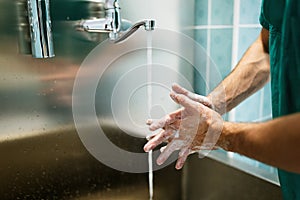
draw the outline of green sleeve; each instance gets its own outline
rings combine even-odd
[[[269,30],[269,24],[265,17],[264,12],[264,0],[263,0],[261,6],[261,11],[259,19],[260,23],[265,29]]]

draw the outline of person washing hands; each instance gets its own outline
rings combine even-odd
[[[259,36],[245,53],[240,61],[232,72],[206,97],[192,93],[176,84],[172,86],[171,98],[183,107],[158,120],[148,120],[149,129],[153,131],[161,129],[161,131],[152,136],[144,147],[145,152],[152,150],[164,141],[168,143],[157,160],[157,164],[162,164],[174,151],[179,150],[176,168],[181,169],[189,154],[193,153],[202,149],[210,149],[219,148],[238,153],[279,168],[278,173],[284,199],[300,199],[300,25],[300,0],[263,0],[261,9],[260,22],[263,27]],[[269,80],[271,75],[272,103],[273,120],[259,123],[236,123],[224,121],[221,116],[235,107],[244,100],[264,86]]]

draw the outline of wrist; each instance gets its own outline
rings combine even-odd
[[[215,93],[211,93],[207,95],[207,98],[211,105],[210,107],[215,111],[221,115],[225,114],[226,112],[225,96],[223,99],[220,99],[219,96],[221,95],[216,95]]]
[[[223,128],[219,139],[219,143],[218,146],[227,151],[238,152],[239,152],[240,147],[243,146],[245,136],[245,132],[242,124],[237,123],[229,122],[224,121],[223,126]]]

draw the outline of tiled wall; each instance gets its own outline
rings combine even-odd
[[[208,94],[218,83],[213,80],[212,68],[216,67],[223,78],[227,76],[249,46],[257,37],[261,29],[259,22],[260,4],[262,0],[195,0],[195,23],[193,27],[194,31],[194,38],[205,50],[213,63],[209,62],[204,66],[196,66],[201,71],[206,71],[201,75],[195,73],[195,91],[202,94]],[[252,121],[263,121],[271,118],[271,103],[270,86],[268,83],[264,88],[253,95],[224,117],[232,121],[247,122]],[[253,166],[262,168],[272,173],[276,173],[273,168],[253,160],[234,154],[230,154],[230,157],[241,159]],[[208,82],[211,82],[206,86],[204,85]]]
[[[242,56],[245,51],[258,35],[261,29],[258,20],[260,9],[260,0],[206,0],[195,0],[195,17],[194,36],[196,41],[206,49],[207,53],[215,64],[223,79],[228,75],[232,68]],[[255,94],[236,108],[234,112],[231,113],[231,120],[236,121],[260,121],[271,117],[270,96],[270,88],[268,84],[264,89]],[[200,93],[209,93],[217,83],[211,83],[208,87],[203,87],[202,83],[198,84],[199,78],[198,75],[195,80],[196,91]],[[212,76],[209,72],[211,67],[208,63],[205,74]],[[248,115],[245,115],[245,110],[247,110]],[[207,80],[207,77],[202,77],[206,80]]]

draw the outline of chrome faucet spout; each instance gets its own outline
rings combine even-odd
[[[143,25],[146,31],[150,31],[154,30],[155,21],[153,20],[144,20],[139,22],[138,22],[131,27],[126,31],[118,34],[118,37],[115,37],[110,35],[111,40],[115,43],[118,43],[124,41],[126,39],[135,32]]]
[[[127,20],[121,20],[120,8],[117,0],[106,0],[104,8],[105,8],[105,14],[106,14],[105,18],[86,20],[81,21],[77,24],[75,28],[80,31],[92,32],[103,33],[109,33],[109,39],[115,43],[123,41],[131,35],[136,31],[143,25],[146,31],[154,30],[155,20],[144,20],[137,23],[133,25],[130,22],[130,26]]]

